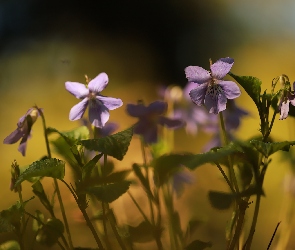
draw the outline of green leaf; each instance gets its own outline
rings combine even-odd
[[[220,210],[224,210],[230,208],[232,204],[232,203],[235,199],[234,195],[230,193],[221,192],[215,191],[209,191],[208,197],[209,195],[209,200],[212,206],[213,207]]]
[[[18,242],[13,240],[9,240],[11,241],[8,241],[4,243],[3,242],[0,246],[0,250],[21,250],[21,249]]]
[[[132,242],[143,243],[150,242],[154,240],[153,228],[151,224],[145,221],[143,221],[137,226],[135,227],[128,225],[130,237],[132,241]]]
[[[43,187],[42,183],[38,180],[32,185],[33,191],[34,194],[38,197],[40,201],[48,211],[52,214],[53,214],[53,207],[48,199],[48,198],[43,188]]]
[[[163,185],[167,180],[172,175],[183,165],[186,165],[186,162],[188,162],[193,159],[194,154],[187,153],[183,153],[185,154],[174,154],[164,155],[160,157],[155,159],[152,164],[154,167],[155,176],[158,177],[156,181],[159,186]]]
[[[285,151],[289,151],[290,147],[291,146],[295,145],[295,141],[274,142],[263,142],[259,140],[251,140],[250,143],[261,153],[266,157],[268,157],[274,153],[280,150]]]
[[[88,178],[88,176],[89,178],[93,169],[96,165],[99,160],[103,155],[104,154],[99,154],[95,156],[94,155],[93,159],[91,159],[88,163],[83,166],[82,173],[82,180],[84,180]]]
[[[261,88],[261,84],[262,84],[261,80],[255,77],[251,76],[237,76],[230,72],[229,75],[235,79],[245,90],[247,93],[252,99],[258,108],[259,108]]]
[[[120,182],[112,183],[100,186],[92,187],[87,188],[86,191],[89,194],[91,194],[95,196],[99,201],[106,202],[110,203],[117,199],[128,190],[131,183],[130,181],[122,181]]]
[[[115,134],[97,139],[82,140],[77,144],[83,145],[86,149],[101,152],[105,154],[109,155],[119,160],[122,160],[126,153],[133,135],[133,128],[130,128]]]
[[[212,247],[212,243],[210,242],[204,242],[199,240],[195,240],[189,244],[185,249],[186,250],[202,250],[207,248],[211,248]]]
[[[64,226],[62,222],[58,219],[56,218],[50,218],[52,219],[48,219],[46,223],[39,231],[36,237],[36,241],[43,245],[49,246],[53,246],[57,241],[59,237],[61,237],[64,231]]]
[[[9,208],[0,212],[0,233],[5,232],[11,232],[13,231],[15,227],[19,227],[20,225],[21,217],[22,219],[24,209],[21,203],[18,201],[17,203],[13,205]]]
[[[72,130],[64,132],[61,132],[54,128],[48,127],[46,130],[46,131],[48,135],[52,133],[57,133],[62,137],[63,137],[66,142],[71,146],[73,146],[75,143],[77,141],[90,138],[89,137],[89,131],[87,127],[86,126],[82,126]]]
[[[15,185],[18,185],[25,180],[28,180],[33,177],[50,177],[59,179],[63,179],[64,178],[65,170],[65,162],[61,160],[53,158],[49,158],[51,159],[40,160],[32,163],[24,172],[20,174],[19,178],[16,181]]]

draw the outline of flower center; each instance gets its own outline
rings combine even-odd
[[[208,94],[213,98],[217,98],[221,93],[222,95],[223,91],[221,87],[217,84],[210,84],[207,89],[206,94],[207,96]]]

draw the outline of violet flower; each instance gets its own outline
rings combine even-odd
[[[195,180],[194,177],[191,172],[187,171],[186,172],[184,167],[181,167],[180,170],[179,170],[173,174],[172,181],[172,185],[173,189],[176,193],[177,198],[179,198],[182,194],[183,193],[185,184],[193,184]]]
[[[290,102],[294,107],[295,105],[295,96],[291,91],[291,87],[287,87],[287,89],[285,89],[284,88],[283,93],[280,99],[279,106],[280,118],[278,119],[282,120],[287,118],[288,116],[289,110],[289,106]],[[295,81],[293,84],[293,89],[295,89]],[[289,82],[288,85],[290,86]]]
[[[200,67],[196,66],[190,66],[185,69],[186,79],[187,77],[188,81],[197,84],[197,87],[191,90],[189,94],[193,102],[199,106],[205,105],[209,112],[210,113],[218,114],[220,112],[226,109],[227,99],[233,99],[238,97],[241,93],[239,88],[235,82],[222,80],[230,70],[234,62],[232,58],[226,57],[228,58],[222,58],[220,59],[210,66],[211,71],[210,72]]]
[[[82,101],[77,104],[70,109],[69,119],[72,121],[76,120],[81,119],[88,105],[89,105],[89,119],[92,124],[96,127],[102,128],[109,119],[109,110],[113,110],[122,106],[123,103],[121,99],[103,96],[99,93],[105,89],[108,83],[108,77],[106,73],[101,73],[90,81],[86,87],[83,83],[73,82],[65,82],[65,88],[78,99],[82,99]]]
[[[159,125],[165,126],[169,128],[174,129],[181,127],[183,125],[183,121],[177,119],[173,119],[162,116],[167,110],[167,103],[160,101],[156,101],[147,106],[147,107],[142,104],[136,104],[138,105],[131,104],[127,104],[127,112],[130,116],[139,118],[139,120],[134,126],[134,133],[137,134],[142,135],[145,142],[150,144],[151,143],[156,143],[158,140],[158,135],[157,130]]]
[[[31,134],[31,130],[32,126],[35,122],[40,114],[36,108],[30,108],[26,113],[25,115],[20,118],[17,124],[17,128],[9,135],[4,139],[3,143],[6,144],[13,144],[17,142],[21,139],[22,139],[18,148],[18,151],[24,156],[25,156],[28,138],[30,138]]]

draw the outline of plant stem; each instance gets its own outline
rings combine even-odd
[[[144,167],[146,172],[146,176],[145,177],[150,190],[151,190],[150,188],[149,171],[147,164],[146,152],[145,151],[144,142],[142,138],[141,141],[141,147],[144,164]],[[151,222],[153,226],[155,226],[155,222],[154,211],[152,201],[148,195],[149,204],[150,208]]]
[[[239,193],[239,189],[237,181],[234,170],[231,158],[232,157],[228,156],[229,168],[230,182],[234,184],[233,185],[235,189],[236,192]],[[224,120],[222,112],[219,112],[220,123],[223,136],[225,144],[226,145],[230,144],[229,143],[228,138],[226,132],[224,121]]]
[[[55,188],[59,202],[62,215],[64,221],[65,227],[67,233],[69,244],[71,249],[74,249],[72,241],[68,223],[66,216],[64,207],[60,191],[56,178],[52,178],[54,179],[54,182]],[[45,118],[43,113],[41,109],[40,109],[36,106],[37,109],[42,119],[43,128],[44,132],[45,141],[47,150],[48,158],[51,158],[51,154],[48,137],[46,130],[47,129],[46,124]]]
[[[99,248],[99,250],[104,250],[104,248],[93,226],[89,218],[87,213],[86,212],[85,208],[81,207],[78,200],[77,196],[74,190],[63,180],[61,180],[67,187],[69,189],[73,196],[79,208],[83,215],[86,222],[92,233]]]

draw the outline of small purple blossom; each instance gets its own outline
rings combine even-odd
[[[188,134],[195,135],[198,131],[199,127],[201,127],[207,123],[208,121],[208,112],[202,107],[197,106],[192,103],[189,94],[190,91],[194,88],[195,84],[193,83],[188,83],[185,87],[183,91],[183,98],[182,102],[175,104],[174,114],[174,118],[180,119],[184,121],[185,121],[185,129]]]
[[[147,106],[147,107],[142,104],[136,104],[138,105],[131,104],[127,104],[127,112],[130,116],[139,118],[139,120],[134,126],[134,133],[137,134],[142,135],[145,142],[148,143],[156,143],[158,140],[158,125],[166,126],[172,129],[177,129],[183,125],[183,121],[162,116],[167,110],[167,103],[162,101],[156,101]]]
[[[187,171],[186,170],[184,167],[181,167],[178,171],[173,174],[172,181],[172,185],[173,189],[176,193],[177,198],[179,198],[182,194],[183,193],[185,184],[193,184],[195,180],[194,177],[191,172]]]
[[[69,119],[72,121],[76,120],[81,119],[85,112],[88,105],[89,107],[89,119],[92,124],[96,127],[102,128],[109,119],[109,110],[113,110],[118,108],[122,106],[123,104],[122,100],[117,98],[107,97],[100,94],[101,91],[105,89],[108,83],[108,77],[106,73],[101,73],[90,81],[86,87],[83,83],[73,82],[66,82],[65,85],[66,90],[73,94],[77,98],[83,100],[77,104],[70,109]]]
[[[290,87],[287,86],[287,89],[285,89],[284,88],[283,93],[280,99],[279,106],[280,118],[278,119],[282,120],[287,118],[288,116],[289,110],[289,106],[290,102],[294,107],[295,105],[295,96],[292,92]],[[295,89],[295,81],[293,84],[293,89]],[[291,85],[289,84],[288,84],[289,86]]]
[[[3,143],[6,144],[13,144],[17,142],[21,139],[20,146],[19,144],[18,151],[24,156],[25,156],[28,138],[30,138],[31,134],[31,130],[32,126],[35,122],[40,114],[39,113],[38,109],[34,108],[30,108],[26,113],[25,115],[20,118],[17,124],[17,128],[9,135],[4,139]]]
[[[193,102],[198,106],[205,105],[209,112],[210,113],[218,114],[220,112],[226,109],[227,99],[233,99],[238,97],[241,93],[239,88],[235,82],[222,80],[230,70],[234,62],[232,58],[226,57],[228,58],[222,58],[220,59],[210,66],[211,71],[208,71],[200,67],[196,66],[188,66],[185,70],[186,77],[188,81],[197,84],[197,87],[191,90],[189,94]]]

